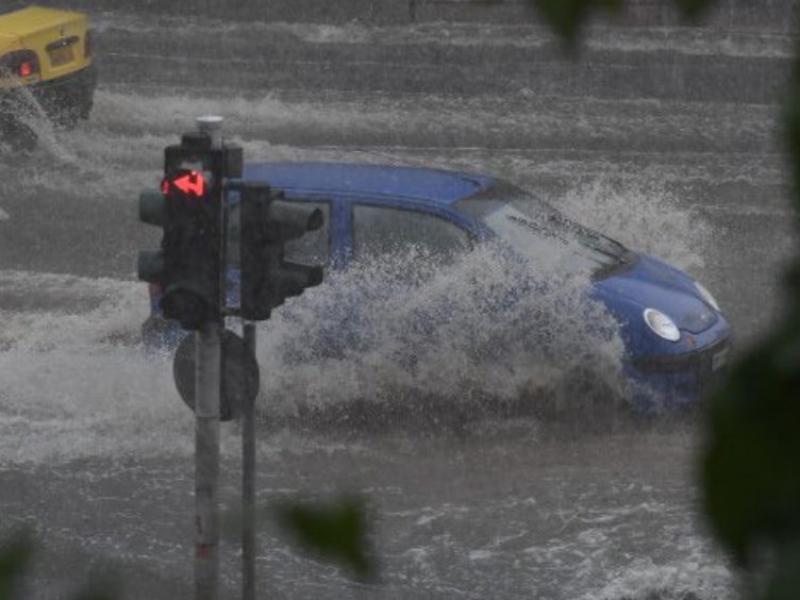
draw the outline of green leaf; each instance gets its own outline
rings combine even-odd
[[[792,546],[781,548],[776,566],[768,585],[764,600],[797,600],[800,589],[800,541]]]
[[[312,553],[336,562],[352,571],[358,577],[364,579],[374,576],[375,568],[367,553],[367,529],[364,505],[360,500],[353,498],[345,498],[328,505],[316,505],[297,503],[288,503],[277,506],[279,524],[294,537],[301,546]]]
[[[712,401],[708,449],[704,455],[702,471],[707,515],[718,536],[740,564],[746,565],[759,550],[767,549],[774,554],[773,567],[768,569],[768,585],[762,597],[766,600],[788,600],[800,597],[800,443],[800,261],[796,260],[787,277],[788,306],[785,318],[763,342],[751,350],[735,368],[729,379]],[[800,210],[800,56],[796,60],[785,111],[785,139],[791,155],[795,181],[795,202]]]
[[[714,2],[714,0],[675,0],[675,2],[682,13],[687,19],[691,19],[693,20],[699,18]]]
[[[566,40],[570,47],[574,47],[582,26],[593,10],[600,9],[612,14],[620,11],[623,7],[623,0],[530,0],[554,30]],[[698,18],[713,4],[715,0],[675,0],[676,5],[685,18],[694,20]]]
[[[33,546],[29,537],[25,534],[18,534],[9,541],[0,546],[0,600],[11,600],[16,584],[28,567],[33,553]]]
[[[800,318],[787,319],[779,331],[749,353],[736,367],[726,384],[712,399],[709,444],[704,457],[702,470],[707,514],[719,537],[741,564],[747,564],[752,551],[765,540],[776,546],[788,540],[800,538],[800,400]]]
[[[79,593],[73,597],[73,600],[115,600],[118,596],[116,591],[98,589],[95,585],[92,588]]]
[[[595,8],[601,8],[611,12],[617,12],[622,6],[622,0],[532,0],[534,5],[555,31],[563,37],[571,46],[575,45],[581,26]]]
[[[72,596],[72,600],[114,600],[117,598],[122,597],[121,588],[117,580],[107,574],[102,576],[94,575],[90,578],[90,583],[74,596]]]

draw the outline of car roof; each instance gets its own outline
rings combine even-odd
[[[439,204],[449,205],[459,200],[490,188],[495,180],[488,176],[418,167],[318,162],[263,162],[245,164],[243,179],[269,182],[272,187],[283,190],[301,191],[309,193],[365,197],[377,199],[399,198],[428,201]]]

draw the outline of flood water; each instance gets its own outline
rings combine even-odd
[[[739,349],[754,341],[780,311],[780,272],[793,247],[786,161],[778,134],[781,92],[795,40],[781,20],[719,19],[705,29],[662,23],[596,26],[590,31],[578,62],[569,62],[550,34],[538,24],[457,22],[311,24],[177,16],[105,11],[94,13],[100,82],[91,119],[70,132],[35,123],[42,144],[31,156],[0,151],[0,533],[30,526],[45,546],[26,586],[28,598],[61,598],[91,573],[116,574],[126,598],[188,598],[192,594],[193,420],[173,389],[171,358],[146,355],[137,337],[148,310],[146,286],[134,280],[136,251],[157,244],[157,232],[136,220],[138,192],[159,182],[163,151],[202,114],[223,114],[227,136],[244,147],[246,160],[317,160],[429,166],[495,174],[524,187],[580,222],[685,269],[714,292],[734,327]],[[736,598],[736,575],[703,526],[694,462],[702,442],[700,416],[654,423],[626,420],[599,429],[580,419],[559,424],[487,414],[475,403],[488,396],[510,399],[558,387],[588,346],[602,365],[618,365],[620,347],[613,335],[598,337],[573,316],[570,293],[540,299],[504,322],[488,315],[475,300],[513,282],[514,274],[494,257],[478,255],[399,297],[384,297],[385,284],[404,264],[385,265],[367,273],[335,276],[279,311],[259,332],[261,375],[258,499],[262,503],[298,496],[323,500],[354,493],[366,498],[372,524],[371,547],[382,568],[378,583],[354,583],[340,570],[297,554],[267,517],[259,534],[258,584],[264,598],[513,598],[679,600]],[[344,359],[302,354],[325,327],[337,300],[357,291],[367,335]],[[425,399],[410,421],[322,425],[302,416],[308,404],[342,414],[360,403],[412,402]],[[236,424],[223,425],[223,509],[237,507],[239,442]],[[446,306],[451,312],[445,333],[408,332],[413,312]],[[239,585],[236,539],[223,541],[222,597],[235,597]],[[551,355],[525,345],[520,324],[551,333],[558,347]],[[404,360],[411,350],[424,358],[412,370]]]

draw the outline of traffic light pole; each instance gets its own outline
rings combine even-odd
[[[235,403],[242,415],[242,576],[244,600],[255,600],[255,462],[255,405],[259,376],[255,353],[255,321],[269,320],[271,310],[323,281],[323,268],[285,260],[285,244],[323,226],[323,212],[290,205],[265,182],[243,180],[242,147],[222,143],[222,117],[200,117],[197,121],[199,132],[183,134],[180,145],[166,146],[164,153],[164,177],[159,192],[143,192],[139,200],[140,221],[163,228],[161,250],[139,252],[137,275],[162,290],[157,307],[165,319],[177,321],[185,330],[195,332],[194,345],[194,365],[190,367],[191,344],[180,344],[173,368],[179,393],[195,413],[195,600],[217,600],[219,589],[219,540],[218,485],[220,466],[220,419],[233,417]],[[238,192],[241,206],[238,239],[240,286],[239,309],[227,307],[228,272],[227,253],[238,247],[228,237],[228,191]],[[223,336],[226,315],[242,318],[244,344],[232,333]],[[224,381],[226,375],[242,379],[229,390]],[[229,363],[222,355],[230,351]]]
[[[242,409],[242,523],[242,600],[255,600],[255,469],[256,457],[255,434],[255,402],[244,402]],[[248,351],[255,356],[256,338],[255,324],[250,321],[244,321],[243,328],[243,337]]]
[[[220,407],[222,351],[221,346],[221,323],[218,319],[205,322],[196,334],[197,343],[195,393],[195,507],[196,511],[195,578],[195,600],[216,600],[218,596],[219,580],[219,527],[218,502]],[[199,131],[208,134],[212,141],[212,148],[222,147],[221,128],[221,118],[208,118],[200,117],[197,121]]]
[[[217,596],[219,573],[219,543],[218,493],[219,459],[219,435],[221,360],[220,327],[218,322],[206,322],[197,334],[195,419],[195,506],[196,510],[195,527],[195,600],[216,600]]]

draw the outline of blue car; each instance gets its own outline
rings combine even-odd
[[[495,244],[524,261],[540,262],[549,260],[552,248],[562,248],[562,258],[553,265],[555,269],[587,272],[585,295],[603,306],[616,322],[624,347],[623,369],[634,390],[647,390],[648,397],[660,397],[659,406],[678,408],[694,405],[729,361],[731,329],[713,296],[689,275],[653,257],[639,254],[606,236],[571,221],[550,206],[509,183],[487,176],[423,168],[327,163],[274,163],[246,164],[244,180],[263,181],[284,192],[287,200],[322,209],[327,226],[287,246],[287,259],[308,264],[320,264],[332,270],[345,270],[361,260],[405,246],[422,245],[437,253],[451,257],[482,244]],[[159,312],[160,288],[150,285],[151,316],[142,328],[145,345],[175,345],[184,334],[176,323],[164,321]],[[538,286],[547,283],[521,281],[516,294],[535,294]],[[238,274],[234,269],[229,275],[233,290],[230,296],[236,303]],[[635,405],[653,407],[633,392]],[[515,301],[507,293],[497,306]]]

